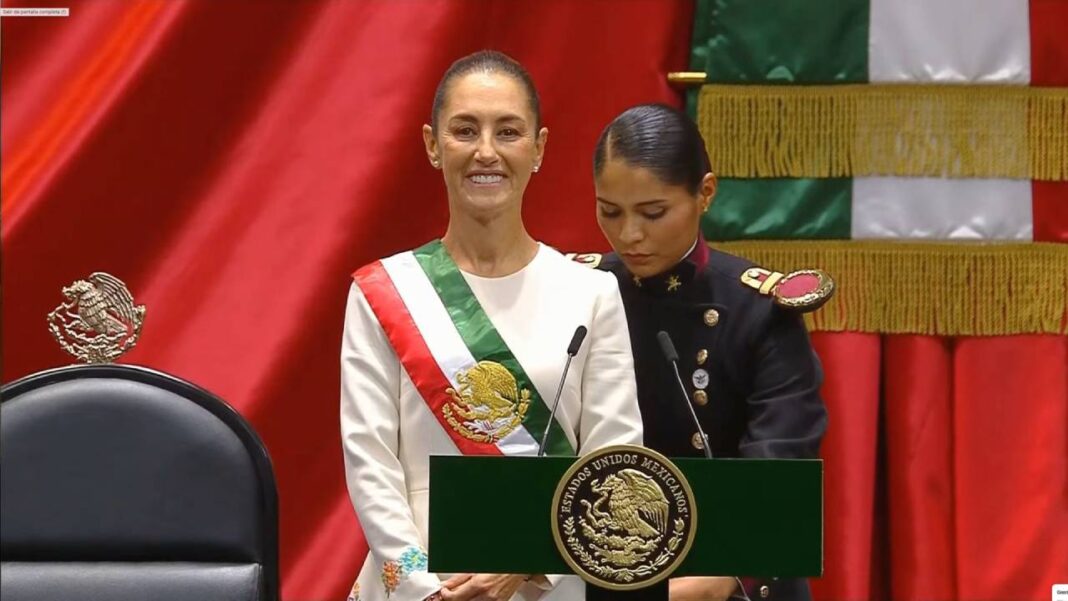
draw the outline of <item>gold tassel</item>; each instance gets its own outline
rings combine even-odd
[[[723,177],[800,177],[923,176],[959,178],[1006,178],[1062,181],[1068,179],[1068,88],[986,85],[865,84],[829,86],[785,86],[706,85],[701,88],[698,106],[698,124],[704,137],[714,171]]]
[[[741,241],[710,244],[715,248],[747,258],[764,267],[782,272],[817,267],[829,273],[836,281],[836,295],[823,308],[805,316],[810,330],[922,334],[944,336],[983,336],[1040,333],[1065,335],[1068,322],[1068,244],[1046,243],[934,243],[877,241]]]

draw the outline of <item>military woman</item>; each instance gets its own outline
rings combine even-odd
[[[597,223],[615,251],[599,265],[615,274],[619,282],[630,328],[646,445],[670,456],[701,456],[703,444],[686,404],[692,404],[716,457],[816,458],[828,418],[819,392],[823,372],[798,312],[815,308],[829,295],[833,285],[822,273],[812,272],[790,276],[761,269],[747,260],[709,248],[700,231],[700,220],[715,196],[717,180],[711,171],[703,140],[691,119],[676,109],[662,105],[640,105],[623,112],[605,128],[598,141],[594,156]],[[724,578],[676,578],[669,583],[672,601],[726,598],[733,595],[779,599],[807,599],[810,595],[805,580],[746,582]],[[659,331],[668,333],[677,349],[686,398],[656,339]]]

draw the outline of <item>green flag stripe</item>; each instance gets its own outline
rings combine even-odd
[[[701,25],[695,24],[691,56],[692,66],[706,71],[709,83],[798,84],[866,83],[868,79],[868,55],[870,6],[868,0],[842,0],[814,3],[810,0],[699,0],[695,16]]]
[[[852,180],[847,178],[803,179],[781,178],[756,179],[723,178],[719,182],[717,193],[709,210],[702,218],[702,230],[706,239],[719,241],[751,239],[849,239],[851,234],[851,212]]]
[[[815,5],[809,0],[697,0],[690,68],[705,72],[710,83],[743,84],[807,84],[868,83],[869,0],[843,0]],[[761,239],[849,239],[850,233],[852,190],[851,179],[724,179],[709,212],[703,217],[702,230],[710,240]],[[696,90],[690,92],[690,108],[694,117]]]
[[[460,271],[439,240],[435,240],[415,250],[414,256],[437,292],[462,339],[476,361],[493,361],[502,365],[516,377],[518,387],[531,391],[531,403],[522,426],[539,442],[549,418],[550,408],[481,307]],[[547,453],[557,455],[574,455],[575,453],[558,422],[554,420],[547,445]]]

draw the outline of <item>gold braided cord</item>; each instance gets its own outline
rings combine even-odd
[[[714,171],[724,177],[795,177],[928,176],[958,178],[1003,178],[1065,181],[1068,177],[1068,89],[1001,85],[862,84],[830,86],[788,86],[705,85],[701,88],[698,106],[698,124],[705,139]]]
[[[806,268],[821,268],[835,278],[837,293],[822,309],[805,316],[810,330],[924,334],[944,336],[977,336],[1034,333],[1065,334],[1068,320],[1068,244],[1046,243],[926,243],[883,241],[742,241],[715,243],[711,246],[749,259],[766,268],[783,272]]]

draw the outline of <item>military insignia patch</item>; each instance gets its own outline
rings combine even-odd
[[[95,272],[85,280],[78,280],[63,288],[62,292],[66,300],[49,313],[47,317],[50,332],[63,349],[80,361],[88,363],[105,363],[116,359],[134,347],[140,335],[146,309],[143,305],[135,306],[132,296],[124,283],[112,275],[102,272]]]
[[[802,312],[814,311],[827,302],[835,293],[835,285],[833,279],[823,271],[814,269],[796,271],[786,274],[755,267],[745,270],[740,279],[744,284],[756,290],[762,295],[771,296],[778,305]]]
[[[681,563],[692,545],[697,523],[696,506],[692,490],[682,473],[664,456],[644,447],[619,445],[602,449],[577,460],[563,476],[555,492],[552,511],[552,526],[555,542],[563,558],[575,572],[586,581],[601,587],[616,590],[630,590],[644,588],[667,578]]]
[[[705,369],[699,368],[692,373],[692,383],[695,388],[702,390],[708,387],[710,380],[710,374]]]

